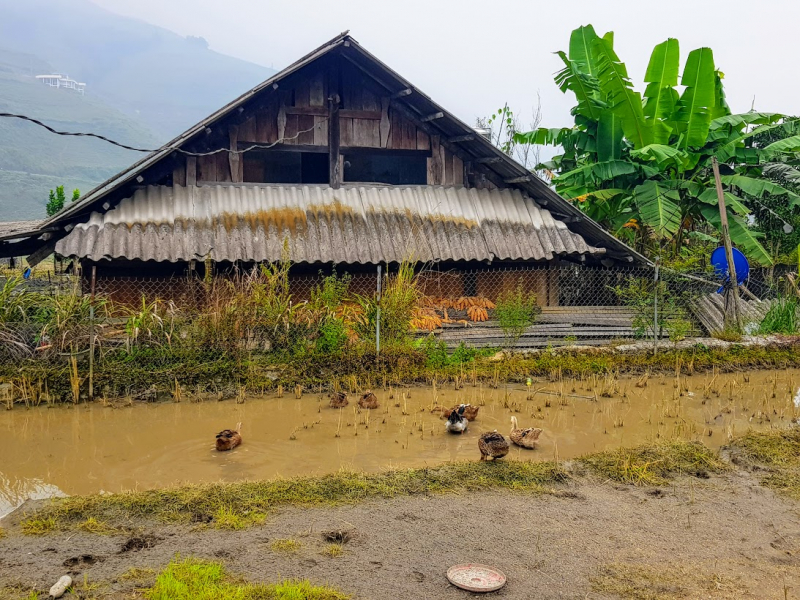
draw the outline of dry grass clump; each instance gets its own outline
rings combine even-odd
[[[599,593],[616,595],[625,599],[648,600],[664,600],[678,598],[740,598],[747,594],[747,589],[738,578],[733,578],[701,568],[670,564],[662,565],[609,564],[601,567],[599,575],[590,578],[592,590]]]
[[[125,532],[119,528],[114,527],[103,521],[97,519],[93,517],[89,517],[84,521],[80,523],[75,528],[84,532],[100,535],[113,535]]]
[[[253,584],[234,579],[228,574],[220,563],[205,561],[193,558],[182,559],[177,556],[157,577],[154,586],[145,591],[144,597],[148,600],[193,600],[222,598],[240,600],[346,600],[350,597],[328,586],[316,586],[307,581],[286,581],[276,584]]]
[[[253,482],[204,484],[124,493],[111,495],[75,496],[54,499],[22,523],[23,532],[33,534],[46,533],[56,528],[56,524],[73,525],[92,517],[99,521],[127,523],[144,519],[189,523],[203,523],[228,529],[238,529],[263,522],[266,514],[274,508],[287,505],[298,506],[331,505],[356,502],[368,499],[434,493],[463,492],[491,489],[525,490],[543,492],[544,487],[566,481],[567,473],[560,465],[550,462],[527,462],[510,461],[488,464],[473,462],[448,464],[433,468],[388,471],[376,474],[344,471],[324,476]]]
[[[140,585],[147,583],[153,583],[156,578],[156,570],[149,568],[131,567],[119,576],[117,580],[124,581],[130,581]]]
[[[285,539],[277,539],[271,542],[270,547],[273,552],[290,554],[298,552],[302,547],[302,543],[299,541],[292,538],[287,538]]]
[[[800,426],[785,430],[774,430],[762,432],[751,432],[733,441],[731,445],[734,460],[765,468],[769,472],[761,480],[761,484],[796,499],[800,499]]]
[[[344,548],[342,544],[338,543],[331,543],[326,545],[322,551],[322,554],[331,558],[336,558],[342,556],[344,553]]]
[[[700,443],[680,440],[639,446],[634,448],[622,448],[589,455],[579,460],[598,474],[608,479],[636,485],[661,485],[671,476],[683,474],[701,477],[707,477],[710,472],[720,473],[730,468],[720,458],[718,454]]]

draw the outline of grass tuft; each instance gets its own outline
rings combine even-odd
[[[751,432],[733,441],[731,448],[734,453],[734,460],[741,461],[767,469],[769,473],[761,479],[761,484],[800,501],[800,426],[785,430],[774,430],[762,432]]]
[[[41,535],[45,535],[51,533],[57,529],[59,525],[57,519],[54,515],[46,515],[41,517],[37,516],[26,518],[21,524],[21,530],[23,534],[36,536]]]
[[[431,468],[388,471],[376,474],[345,471],[320,477],[311,477],[254,482],[204,484],[116,494],[109,496],[75,496],[53,499],[23,523],[23,533],[46,533],[56,528],[56,523],[74,526],[89,518],[112,523],[125,523],[147,519],[183,523],[212,522],[218,527],[237,529],[262,523],[267,513],[281,506],[312,506],[345,504],[371,499],[435,493],[465,492],[492,489],[502,489],[544,492],[546,487],[566,481],[567,473],[560,465],[550,462],[528,462],[509,461],[488,464],[476,462],[454,463]],[[44,522],[50,523],[49,529],[40,525]]]
[[[229,577],[220,563],[205,561],[193,558],[182,559],[177,557],[158,575],[154,586],[145,592],[145,599],[150,600],[216,600],[220,598],[231,600],[347,600],[349,597],[331,588],[324,586],[315,586],[307,581],[287,581],[272,585],[253,584],[236,581]]]
[[[747,594],[747,589],[738,578],[730,577],[705,568],[701,565],[686,566],[673,564],[654,565],[636,564],[609,564],[602,567],[597,575],[590,578],[592,590],[599,593],[610,594],[623,598],[638,600],[661,600],[696,597],[737,598]]]
[[[290,554],[298,552],[302,547],[302,543],[297,540],[290,538],[284,539],[275,539],[270,545],[270,547],[273,552]]]
[[[156,570],[148,568],[131,567],[117,578],[121,581],[131,581],[140,585],[146,583],[153,582],[156,578]]]
[[[108,525],[108,524],[93,517],[89,517],[84,521],[80,523],[75,528],[84,532],[100,535],[112,535],[121,533],[121,529]]]
[[[608,479],[634,485],[662,485],[669,477],[680,474],[706,477],[710,471],[717,473],[726,471],[730,468],[720,459],[718,454],[700,443],[680,440],[640,446],[633,448],[622,448],[589,455],[579,460],[599,475]]]
[[[322,552],[323,555],[333,558],[338,558],[344,554],[344,549],[342,544],[338,543],[331,543],[326,545]]]

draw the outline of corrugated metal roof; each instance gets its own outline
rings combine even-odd
[[[173,262],[210,258],[216,261],[275,261],[281,259],[285,239],[292,262],[303,263],[327,262],[373,264],[412,258],[421,261],[454,260],[548,260],[558,255],[603,254],[605,250],[591,246],[519,190],[483,190],[449,187],[417,186],[347,186],[337,190],[324,185],[226,185],[190,187],[148,186],[105,213],[93,212],[87,221],[79,224],[55,246],[57,254],[98,260],[122,258]]]

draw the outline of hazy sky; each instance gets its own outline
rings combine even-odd
[[[540,92],[545,126],[569,126],[572,97],[562,96],[551,79],[561,62],[551,52],[567,48],[570,30],[591,22],[600,33],[613,29],[617,53],[626,62],[636,89],[643,92],[642,78],[652,47],[670,36],[680,39],[682,64],[690,49],[710,45],[718,68],[724,72],[728,100],[735,113],[749,110],[754,99],[757,110],[800,114],[800,79],[796,74],[800,4],[791,0],[724,0],[673,0],[667,4],[637,0],[562,0],[554,3],[518,0],[466,1],[406,0],[401,2],[302,0],[92,0],[111,11],[135,17],[180,33],[205,37],[214,50],[279,69],[348,28],[355,39],[415,85],[471,125],[476,116],[488,114],[506,102],[527,120]]]

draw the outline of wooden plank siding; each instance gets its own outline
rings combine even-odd
[[[340,63],[341,100],[339,113],[340,147],[343,154],[347,149],[360,148],[429,152],[427,184],[432,185],[461,186],[465,184],[464,162],[444,146],[438,136],[430,136],[423,123],[416,124],[400,109],[393,106],[388,94],[347,61]],[[330,96],[329,69],[317,68],[297,78],[292,86],[266,90],[248,109],[230,121],[226,128],[226,149],[243,148],[253,144],[278,144],[285,149],[289,146],[313,146],[316,153],[329,144],[328,100]],[[225,182],[258,181],[263,172],[255,158],[223,152],[215,155],[197,157],[196,180],[202,182]],[[185,185],[188,179],[185,166],[177,166],[173,172],[173,181],[178,185]]]

